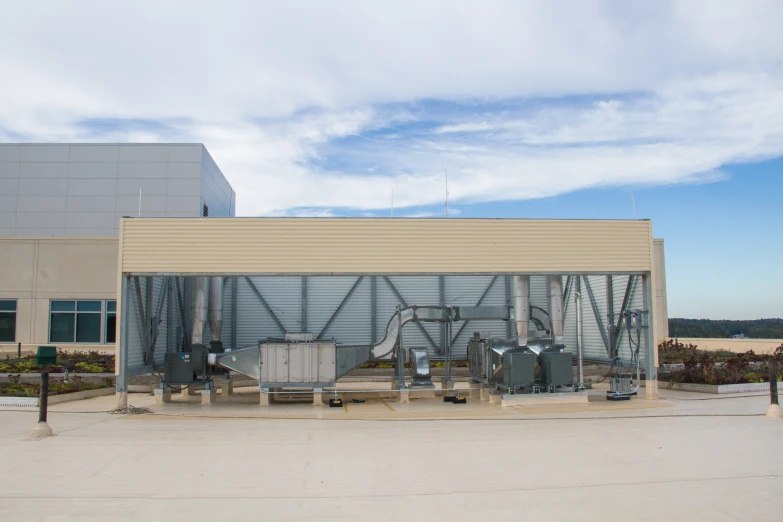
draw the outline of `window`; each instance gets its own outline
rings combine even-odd
[[[15,342],[16,317],[17,301],[15,300],[0,300],[0,342]]]
[[[88,300],[50,301],[50,330],[49,341],[63,343],[113,343],[116,336],[116,301]]]
[[[105,334],[105,344],[111,344],[116,342],[116,301],[106,301]]]

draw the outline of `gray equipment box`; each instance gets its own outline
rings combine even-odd
[[[569,386],[573,385],[572,355],[569,353],[550,351],[544,351],[539,355],[543,382],[544,386]]]
[[[191,353],[164,353],[164,382],[171,384],[191,384],[194,380],[194,373]]]
[[[532,387],[535,379],[535,367],[537,358],[535,354],[529,351],[514,351],[506,351],[502,356],[503,372],[503,384],[509,388],[526,387]]]

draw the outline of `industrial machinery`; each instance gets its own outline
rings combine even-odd
[[[411,388],[434,388],[431,375],[428,349],[420,347],[414,347],[409,349],[409,361],[412,366],[412,375]]]
[[[621,317],[622,325],[627,331],[628,342],[631,357],[630,365],[624,366],[621,359],[617,356],[612,362],[612,366],[609,373],[609,380],[610,388],[607,392],[607,400],[617,401],[622,400],[629,400],[631,396],[636,395],[640,386],[640,363],[639,354],[641,343],[641,331],[647,327],[644,323],[644,311],[638,309],[624,311]]]

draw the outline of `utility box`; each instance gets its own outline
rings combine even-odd
[[[164,382],[171,384],[191,384],[194,380],[194,373],[193,362],[191,353],[164,353]]]
[[[544,386],[569,386],[573,385],[572,355],[569,353],[553,351],[545,351],[539,354],[542,378]]]
[[[287,386],[298,384],[304,387],[319,387],[333,385],[336,379],[336,345],[331,342],[282,343],[278,342],[268,343],[263,342],[259,344],[260,354],[260,383],[262,387]]]
[[[56,350],[56,346],[38,346],[36,354],[36,365],[41,366],[55,365],[57,357]]]
[[[526,350],[524,351],[514,351],[506,351],[502,356],[503,372],[503,383],[506,387],[513,388],[524,387],[528,388],[533,386],[535,378],[535,367],[537,358],[535,354]]]

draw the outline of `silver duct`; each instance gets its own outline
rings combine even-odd
[[[221,336],[223,321],[223,291],[224,277],[216,277],[214,276],[210,278],[209,287],[209,297],[208,318],[211,334],[211,339],[213,342],[221,340]]]
[[[530,301],[530,276],[526,275],[513,275],[514,291],[514,317],[518,335],[517,340],[518,346],[528,346],[528,336],[529,322],[531,314]]]
[[[562,276],[547,276],[547,289],[549,309],[549,313],[553,343],[556,347],[564,345],[564,328],[563,295]]]
[[[191,346],[196,344],[203,345],[203,333],[204,325],[207,321],[208,301],[208,295],[209,277],[197,276],[187,278],[187,294],[190,328],[191,326]]]

